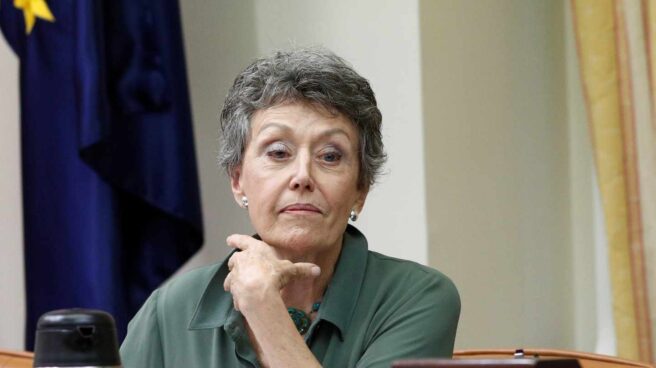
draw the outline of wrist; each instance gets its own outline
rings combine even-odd
[[[280,294],[280,291],[275,288],[260,288],[262,289],[252,291],[238,297],[239,309],[245,317],[253,313],[258,313],[279,305],[284,308],[284,303]]]

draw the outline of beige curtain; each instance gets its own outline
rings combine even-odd
[[[614,318],[618,355],[626,358],[654,362],[654,330],[656,318],[656,186],[656,120],[655,116],[656,60],[656,0],[571,0],[581,75],[586,101],[590,134],[594,149],[596,170],[602,198],[608,244]]]

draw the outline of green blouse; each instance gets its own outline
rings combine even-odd
[[[345,232],[342,250],[332,279],[327,289],[317,316],[305,337],[308,346],[324,367],[389,367],[393,361],[407,358],[448,357],[452,355],[460,309],[459,295],[452,281],[440,272],[413,262],[392,258],[368,250],[366,238],[355,227],[349,226]],[[225,262],[191,271],[171,280],[152,294],[128,326],[128,334],[120,349],[124,368],[173,367],[199,368],[222,367],[259,367],[258,363],[244,327],[242,315],[234,310],[231,295],[223,290],[223,281],[229,271]]]

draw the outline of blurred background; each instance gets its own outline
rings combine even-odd
[[[455,348],[494,347],[549,347],[615,354],[616,350],[602,212],[577,56],[570,2],[563,0],[467,0],[251,1],[180,1],[205,232],[205,245],[179,272],[221,260],[228,252],[224,239],[231,233],[251,231],[246,215],[234,202],[227,179],[217,164],[218,116],[224,97],[236,74],[255,58],[295,46],[323,45],[349,61],[374,87],[383,116],[384,138],[389,157],[386,174],[372,191],[357,225],[367,236],[372,250],[426,264],[443,271],[454,280],[462,297],[462,312]],[[0,348],[23,349],[25,306],[19,131],[18,59],[4,42],[0,40],[0,173],[0,271]]]

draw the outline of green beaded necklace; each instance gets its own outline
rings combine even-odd
[[[292,307],[287,308],[289,314],[297,329],[300,334],[303,335],[307,332],[310,326],[311,321],[309,316],[302,310]],[[321,302],[317,301],[312,306],[310,314],[314,313],[318,311],[321,304]]]

